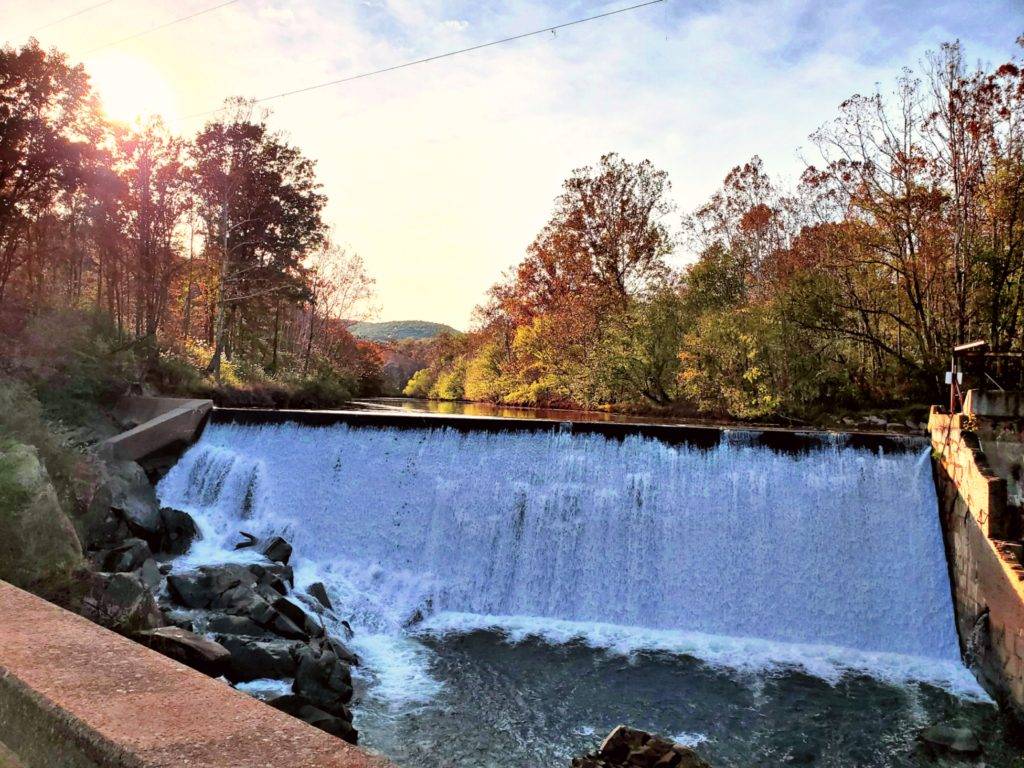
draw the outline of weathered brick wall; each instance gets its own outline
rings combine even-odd
[[[929,422],[931,432],[940,508],[952,583],[957,623],[962,649],[986,688],[1005,704],[1014,708],[1019,716],[1024,716],[1024,583],[1021,579],[1024,573],[1012,550],[1014,545],[999,538],[1012,527],[1006,500],[1006,482],[992,471],[968,422],[960,414],[948,415],[933,409]]]

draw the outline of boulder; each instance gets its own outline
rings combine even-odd
[[[284,712],[345,741],[352,744],[358,744],[358,732],[351,724],[351,714],[345,711],[346,717],[336,716],[323,711],[302,697],[293,694],[277,697],[268,701],[270,705]]]
[[[263,678],[282,679],[293,677],[296,673],[298,652],[301,647],[301,643],[283,640],[259,640],[238,635],[225,634],[216,636],[217,641],[231,653],[224,675],[233,683],[246,682]]]
[[[108,572],[131,572],[140,569],[147,560],[151,558],[151,549],[145,540],[137,538],[129,538],[120,545],[109,551],[104,555],[101,566],[102,570]]]
[[[977,737],[969,728],[945,723],[941,723],[930,726],[919,734],[918,738],[924,744],[925,748],[934,754],[943,753],[957,755],[976,755],[981,753],[982,747]]]
[[[154,489],[141,466],[132,461],[107,461],[104,487],[109,495],[109,506],[123,518],[132,534],[147,541],[152,546],[159,546],[163,533],[163,521]],[[100,494],[101,500],[105,494]]]
[[[158,549],[161,552],[173,555],[181,555],[186,553],[195,539],[199,537],[199,530],[194,520],[188,513],[169,507],[162,507],[159,511],[162,522],[162,532]]]
[[[206,632],[231,635],[241,635],[256,638],[266,637],[269,632],[248,617],[222,614],[215,614],[209,618],[206,624]]]
[[[305,629],[305,613],[297,606],[283,597],[275,587],[285,588],[281,571],[257,565],[225,564],[214,566],[203,566],[194,571],[170,574],[167,579],[169,597],[177,604],[188,608],[223,611],[229,615],[247,617],[260,626],[284,638],[308,640],[311,634]]]
[[[350,668],[331,651],[324,651],[320,653],[310,646],[300,648],[297,655],[298,663],[292,689],[294,694],[304,697],[313,705],[331,714],[342,716],[346,711],[345,706],[351,699],[353,693]]]
[[[81,606],[82,615],[98,624],[122,633],[131,635],[141,631],[164,626],[165,621],[153,596],[138,576],[126,573],[90,573],[88,589]]]
[[[137,633],[135,639],[160,653],[212,677],[218,677],[225,674],[232,655],[224,646],[212,640],[177,627],[164,627]]]
[[[261,548],[261,553],[271,561],[287,565],[292,553],[292,547],[286,540],[279,536],[272,536]]]
[[[308,616],[304,609],[300,606],[287,598],[282,596],[275,599],[270,604],[276,611],[290,620],[297,626],[303,627],[307,620]]]
[[[163,609],[164,619],[168,625],[175,626],[190,632],[195,631],[194,618],[190,612],[177,609]]]
[[[153,559],[149,557],[134,573],[140,578],[150,591],[156,593],[162,580],[162,576],[157,562]]]
[[[66,580],[71,572],[82,564],[82,547],[74,526],[61,508],[54,488],[35,448],[17,443],[11,443],[0,438],[0,578],[21,587],[59,586],[54,582]]]
[[[173,601],[185,607],[197,609],[209,609],[219,602],[216,607],[225,607],[222,595],[240,585],[252,589],[256,584],[259,578],[243,564],[225,564],[213,566],[202,566],[194,571],[171,573],[168,577],[168,592]]]
[[[258,578],[258,585],[267,586],[282,595],[287,595],[290,589],[294,584],[294,570],[289,566],[277,563],[269,565],[255,563],[248,566],[249,570]]]
[[[270,611],[254,612],[251,615],[254,620],[273,633],[285,638],[308,641],[310,637],[309,633],[290,619],[277,611],[272,607],[268,605]]]
[[[620,725],[615,728],[602,743],[597,752],[573,759],[571,768],[710,768],[709,764],[700,758],[693,750],[646,732]]]
[[[333,606],[327,592],[323,582],[315,582],[306,587],[306,593],[313,598],[326,609],[333,611]]]
[[[359,658],[355,653],[350,650],[338,639],[325,634],[324,636],[311,639],[310,644],[313,647],[321,651],[331,651],[343,662],[351,666],[359,666],[360,662]]]

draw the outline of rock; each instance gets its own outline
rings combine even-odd
[[[321,638],[326,636],[326,630],[322,622],[318,620],[315,616],[310,615],[306,615],[303,626],[303,630],[312,638]]]
[[[360,660],[358,656],[347,648],[342,642],[328,635],[324,635],[323,637],[313,638],[310,643],[313,647],[323,651],[331,651],[342,661],[351,666],[360,666]]]
[[[244,537],[244,541],[239,542],[234,545],[234,549],[237,550],[253,547],[258,544],[258,538],[252,534],[244,531],[239,531],[240,535]]]
[[[224,646],[214,641],[177,627],[164,627],[156,629],[140,632],[134,638],[160,653],[212,677],[218,677],[225,673],[232,655]]]
[[[352,744],[358,744],[358,733],[351,723],[351,715],[346,711],[347,717],[341,717],[330,714],[316,707],[303,697],[295,695],[287,695],[268,700],[268,704],[284,712],[345,741]]]
[[[74,525],[61,508],[54,488],[34,447],[0,440],[0,578],[21,587],[58,586],[53,582],[66,580],[72,572],[82,564],[82,547]]]
[[[333,611],[333,606],[327,593],[325,585],[321,582],[316,582],[306,587],[306,593],[312,597],[326,609]]]
[[[269,587],[281,595],[287,595],[294,582],[294,575],[293,570],[290,566],[279,564],[268,565],[258,564],[251,564],[247,567],[258,579],[258,585]]]
[[[305,613],[293,603],[285,599],[275,587],[286,588],[281,578],[281,571],[257,565],[226,564],[215,566],[203,566],[195,571],[170,574],[167,579],[168,594],[176,604],[195,609],[220,610],[234,616],[245,616],[262,627],[284,638],[308,640],[310,634],[305,628]],[[296,620],[288,617],[294,615]]]
[[[969,728],[943,723],[930,726],[920,733],[918,737],[925,747],[934,753],[943,753],[965,755],[975,755],[980,754],[982,750],[980,742]]]
[[[620,725],[615,728],[602,743],[597,752],[573,759],[571,768],[710,768],[709,764],[700,758],[693,750],[646,732]]]
[[[231,653],[225,674],[231,682],[236,683],[265,678],[276,679],[285,679],[295,676],[297,668],[297,656],[302,643],[283,640],[259,640],[238,635],[225,634],[216,636],[217,641]]]
[[[147,560],[151,558],[150,548],[146,541],[138,538],[129,538],[120,545],[109,551],[103,558],[101,566],[102,570],[108,572],[130,572],[140,569]]]
[[[285,638],[296,639],[308,641],[310,637],[309,633],[286,617],[279,613],[271,607],[270,614],[265,617],[261,614],[253,614],[253,618],[265,628],[278,635]]]
[[[169,574],[168,579],[168,590],[172,599],[179,604],[189,608],[204,609],[214,607],[214,603],[220,600],[223,594],[240,585],[252,588],[258,583],[258,577],[243,564],[226,564],[214,566],[202,566],[194,571]],[[227,607],[221,604],[216,607]]]
[[[130,531],[136,536],[144,539],[152,546],[159,546],[163,533],[163,521],[154,489],[141,466],[132,461],[107,461],[106,466],[106,476],[104,485],[109,493],[109,505],[111,509],[116,510],[125,521]]]
[[[221,614],[217,614],[210,617],[206,624],[206,631],[212,633],[249,636],[255,638],[260,638],[269,635],[268,631],[247,617]]]
[[[276,562],[287,565],[292,553],[292,547],[286,540],[279,536],[273,536],[265,543],[261,549],[261,553],[270,560]]]
[[[160,585],[162,578],[158,565],[154,559],[150,558],[143,563],[141,567],[133,572],[142,580],[150,591],[156,593]]]
[[[186,611],[173,609],[167,610],[163,611],[164,618],[167,624],[183,629],[190,632],[195,631],[194,620],[192,614]]]
[[[199,530],[194,520],[188,513],[169,507],[162,507],[159,511],[162,522],[162,531],[158,551],[174,555],[181,555],[186,553],[195,539],[199,537]]]
[[[345,706],[351,699],[353,692],[349,667],[330,651],[319,653],[312,647],[304,646],[297,653],[298,664],[292,689],[294,694],[304,697],[313,705],[331,714],[343,717],[346,711]]]
[[[283,596],[277,598],[271,602],[271,607],[290,620],[297,626],[301,627],[306,623],[308,616],[304,609],[292,601]]]
[[[105,627],[129,635],[145,630],[164,626],[165,621],[153,596],[138,576],[126,573],[90,573],[88,591],[82,602],[81,611],[83,616]]]

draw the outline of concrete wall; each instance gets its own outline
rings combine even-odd
[[[21,768],[173,768],[186,765],[196,768],[389,768],[387,760],[346,743],[200,673],[6,583],[0,581],[0,766],[7,762]]]
[[[1019,545],[1002,537],[1015,528],[1016,509],[1007,505],[1006,481],[996,475],[988,463],[973,428],[972,420],[961,414],[948,415],[933,409],[929,422],[931,432],[940,508],[952,583],[957,625],[963,653],[985,687],[999,700],[1024,718],[1024,574],[1019,558]]]
[[[100,446],[99,451],[102,456],[113,459],[136,461],[174,446],[183,446],[193,441],[213,406],[212,400],[156,397],[126,396],[118,405],[117,410],[124,419],[136,422],[136,426],[105,441]]]

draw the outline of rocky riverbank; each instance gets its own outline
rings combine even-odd
[[[91,620],[230,685],[266,678],[291,681],[291,693],[268,700],[270,705],[353,744],[359,739],[349,707],[353,693],[350,668],[359,659],[325,629],[325,617],[336,618],[323,585],[313,585],[306,594],[294,590],[290,545],[278,536],[263,542],[250,537],[240,545],[252,549],[251,563],[205,565],[194,570],[179,570],[174,559],[187,552],[200,531],[188,513],[159,505],[151,478],[137,462],[101,461],[90,499],[71,519],[61,510],[45,470],[32,448],[16,444],[0,446],[0,467],[2,471],[0,537],[5,562],[0,576],[20,584],[37,586],[51,598]]]

